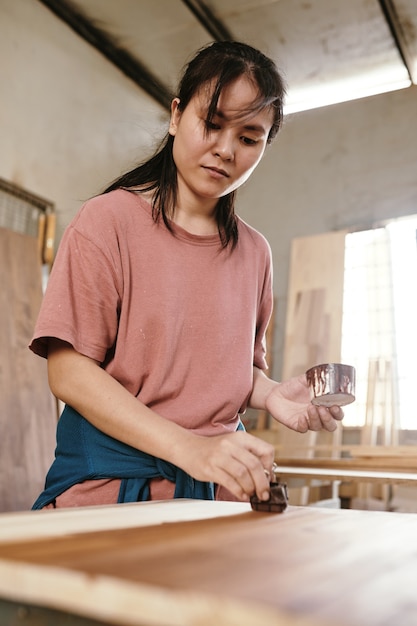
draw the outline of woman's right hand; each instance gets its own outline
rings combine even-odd
[[[183,469],[196,479],[203,481],[210,481],[223,486],[239,500],[244,501],[249,501],[250,496],[256,494],[259,499],[268,501],[270,494],[269,484],[274,460],[274,449],[272,445],[244,431],[236,431],[227,434],[210,437],[194,436],[195,439],[184,454]]]

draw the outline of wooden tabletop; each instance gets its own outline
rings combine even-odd
[[[290,506],[283,514],[256,513],[245,503],[176,500],[172,501],[0,515],[0,598],[60,609],[120,626],[330,626],[415,626],[417,622],[417,594],[415,588],[417,577],[417,516],[410,514]]]

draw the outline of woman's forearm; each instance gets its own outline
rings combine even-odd
[[[279,383],[269,378],[264,372],[264,371],[254,366],[253,369],[253,381],[252,392],[249,401],[249,407],[258,410],[266,410],[266,402],[268,397],[272,391]]]
[[[55,396],[75,409],[96,427],[108,435],[136,448],[182,467],[184,460],[181,450],[198,436],[171,421],[162,417],[142,403],[104,370],[94,361],[78,353],[69,345],[57,340],[50,340],[50,347],[48,355],[48,372],[50,387]]]

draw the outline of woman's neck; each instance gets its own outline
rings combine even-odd
[[[177,203],[173,214],[168,216],[173,222],[191,234],[200,235],[212,235],[218,233],[218,226],[216,218],[216,208],[217,202],[210,199],[205,202],[196,203],[184,201],[184,199],[180,199]],[[140,187],[135,189],[138,192],[151,204],[154,198],[155,190],[143,191]]]
[[[177,193],[176,205],[171,220],[185,230],[193,234],[200,235],[210,235],[218,233],[218,226],[216,216],[216,211],[217,199],[209,198],[200,198],[190,194],[181,193],[180,187]]]
[[[218,226],[214,215],[209,216],[199,213],[191,213],[180,208],[177,208],[172,219],[173,222],[191,234],[200,235],[212,235],[218,233]]]

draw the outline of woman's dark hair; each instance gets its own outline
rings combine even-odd
[[[269,144],[282,126],[285,89],[284,82],[273,61],[256,49],[246,44],[232,41],[222,41],[213,43],[199,50],[185,68],[178,88],[179,110],[183,111],[204,85],[211,85],[211,98],[207,113],[207,122],[211,121],[216,113],[218,101],[222,90],[241,76],[246,76],[257,85],[258,95],[247,113],[255,113],[269,107],[273,113],[273,122],[267,140]],[[174,137],[167,133],[156,152],[151,158],[120,177],[105,189],[104,193],[120,188],[132,188],[140,186],[142,191],[155,190],[152,206],[152,214],[155,221],[162,218],[168,229],[172,231],[170,220],[175,209],[177,190],[177,172],[173,157],[173,147]],[[232,249],[237,244],[238,236],[237,224],[234,209],[235,191],[219,198],[216,209],[216,218],[223,248],[232,243]]]

